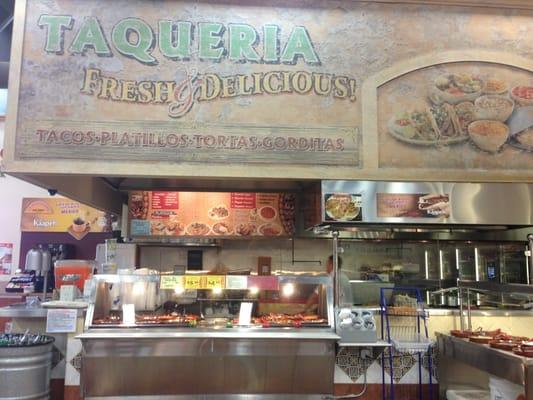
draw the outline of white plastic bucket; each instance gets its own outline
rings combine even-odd
[[[518,400],[520,395],[524,395],[524,387],[503,379],[491,376],[489,380],[490,396],[490,400]]]

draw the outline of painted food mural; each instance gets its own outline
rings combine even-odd
[[[381,167],[445,168],[520,169],[533,167],[533,74],[527,71],[499,64],[476,62],[463,62],[438,65],[418,70],[389,81],[378,89],[379,161]]]

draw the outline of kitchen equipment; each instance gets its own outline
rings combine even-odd
[[[453,294],[451,293],[446,296],[447,307],[457,307],[459,304],[459,302],[457,294],[455,293]]]
[[[51,252],[46,248],[45,248],[41,245],[39,245],[42,254],[41,273],[44,278],[43,286],[42,287],[43,297],[46,297],[46,293],[48,288],[49,272],[51,268],[51,261],[52,263]]]
[[[137,248],[136,244],[128,243],[112,243],[114,249],[110,249],[112,253],[114,250],[114,262],[107,261],[112,254],[110,254],[109,249],[106,253],[106,244],[102,243],[97,245],[96,252],[96,260],[98,264],[98,269],[99,273],[115,273],[117,269],[131,268],[137,266],[136,260],[137,252]],[[114,269],[114,272],[110,271]]]
[[[42,267],[42,262],[43,256],[42,249],[38,247],[34,247],[28,251],[26,255],[25,266],[25,271],[29,272],[34,271],[36,275],[40,276]]]
[[[62,285],[76,285],[79,290],[83,291],[85,280],[90,279],[97,264],[92,260],[58,260],[55,264],[55,285],[56,289],[60,289]]]

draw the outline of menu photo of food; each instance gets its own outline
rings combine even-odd
[[[330,221],[349,222],[356,221],[362,221],[362,195],[358,194],[338,193],[330,193],[324,195],[324,221]]]
[[[412,72],[387,83],[381,91],[379,103],[381,164],[390,166],[445,167],[493,167],[502,166],[508,168],[514,164],[531,165],[533,161],[533,74],[514,68],[487,63],[457,63],[436,66]],[[508,156],[497,158],[502,153],[513,154]],[[397,142],[390,141],[384,135],[388,135]],[[409,147],[398,146],[399,142]],[[520,154],[517,159],[514,154]]]
[[[380,218],[434,218],[445,219],[450,216],[450,198],[449,194],[431,193],[377,193],[376,198],[377,216]]]
[[[238,193],[160,192],[137,191],[130,192],[129,201],[130,209],[129,213],[131,232],[132,236],[203,236],[213,237],[284,236],[293,234],[295,226],[295,198],[292,194],[269,193]]]

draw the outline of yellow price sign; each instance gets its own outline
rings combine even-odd
[[[212,275],[208,275],[206,278],[206,289],[212,289],[217,288],[224,289],[225,287],[225,276]]]
[[[160,289],[170,289],[174,290],[177,286],[183,286],[183,276],[171,275],[163,275],[161,276],[160,285]]]
[[[201,281],[202,277],[198,276],[185,276],[185,289],[200,289],[201,287]]]

